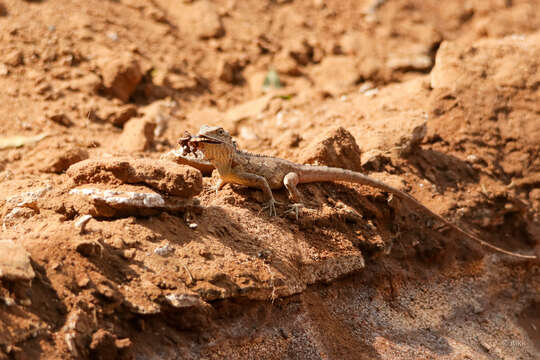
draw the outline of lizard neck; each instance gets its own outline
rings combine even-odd
[[[203,148],[201,149],[203,153],[205,158],[217,169],[220,174],[224,174],[230,170],[235,151],[233,147],[226,144],[204,144]]]

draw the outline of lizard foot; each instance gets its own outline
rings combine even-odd
[[[261,211],[268,210],[269,212],[269,216],[276,216],[277,214],[275,207],[276,202],[273,198],[266,202],[266,204],[261,210]]]
[[[297,221],[299,218],[299,210],[305,206],[301,203],[295,203],[290,205],[288,210],[285,211],[286,214],[294,214]]]

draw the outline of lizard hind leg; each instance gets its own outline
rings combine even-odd
[[[299,217],[299,210],[304,206],[301,200],[301,195],[296,187],[299,182],[299,178],[298,174],[294,172],[290,172],[284,177],[283,181],[284,185],[288,191],[291,199],[294,202],[286,212],[287,213],[294,213],[297,221]]]

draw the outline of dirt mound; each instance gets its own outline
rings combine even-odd
[[[520,253],[540,253],[540,77],[540,2],[531,0],[489,1],[243,1],[215,0],[26,1],[0,0],[0,135],[0,359],[99,359],[178,358],[283,359],[538,358],[540,335],[538,263],[522,261],[484,249],[380,191],[366,186],[337,183],[299,185],[306,204],[299,220],[287,214],[287,191],[275,190],[278,216],[270,218],[263,210],[262,192],[233,184],[215,192],[217,176],[210,165],[180,155],[178,140],[185,131],[195,134],[202,124],[222,125],[234,135],[240,148],[304,163],[317,163],[360,171],[411,194],[435,212],[497,246]]]

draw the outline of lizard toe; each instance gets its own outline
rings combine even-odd
[[[262,209],[264,212],[264,210],[268,210],[269,212],[269,216],[276,216],[277,214],[275,206],[276,202],[274,199],[270,199]]]
[[[288,210],[285,211],[286,214],[294,214],[297,221],[299,219],[299,215],[300,209],[304,207],[305,206],[301,203],[295,203],[290,205]]]

